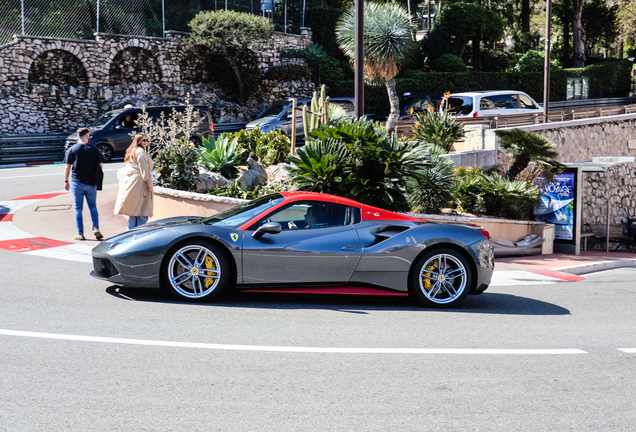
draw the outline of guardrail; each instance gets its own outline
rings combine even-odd
[[[0,164],[21,163],[25,163],[43,161],[60,161],[64,159],[64,149],[65,139],[70,133],[66,132],[64,133],[37,134],[6,136],[0,136]]]
[[[614,106],[560,110],[550,110],[548,117],[548,122],[567,121],[590,118],[602,117],[626,114],[636,113],[636,104],[632,105]],[[503,128],[544,123],[544,114],[513,114],[515,115],[474,117],[458,119],[465,125],[485,125],[492,129]],[[399,135],[408,136],[414,136],[413,129],[414,121],[399,121],[396,127],[396,131]]]

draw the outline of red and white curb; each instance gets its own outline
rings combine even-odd
[[[57,192],[53,193],[32,195],[0,202],[0,249],[28,255],[33,255],[73,261],[92,263],[91,253],[92,246],[71,243],[35,236],[18,228],[13,222],[13,215],[19,210],[40,201],[64,194],[69,192]]]
[[[566,281],[571,282],[586,280],[585,277],[559,271],[549,270],[515,271],[499,271],[495,270],[490,285],[491,287],[496,286],[536,285],[543,285]]]

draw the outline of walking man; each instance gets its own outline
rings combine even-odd
[[[64,177],[65,185],[65,189],[71,191],[73,195],[75,216],[78,234],[74,240],[85,240],[82,210],[83,212],[83,202],[85,197],[90,211],[93,227],[93,232],[97,240],[102,240],[103,236],[99,230],[98,212],[96,206],[96,200],[98,176],[103,166],[103,159],[100,151],[94,146],[89,143],[90,139],[90,134],[88,128],[81,128],[77,131],[78,139],[78,143],[69,149],[64,159],[65,167]],[[69,176],[72,172],[71,183],[69,183]]]

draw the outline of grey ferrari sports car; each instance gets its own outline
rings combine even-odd
[[[487,232],[475,226],[429,222],[362,204],[352,200],[330,195],[305,192],[283,192],[259,198],[209,217],[180,217],[150,223],[108,239],[93,249],[94,277],[125,287],[167,289],[177,298],[192,301],[208,301],[231,289],[288,292],[409,295],[432,307],[453,307],[470,294],[481,294],[489,285],[494,268],[493,253]]]

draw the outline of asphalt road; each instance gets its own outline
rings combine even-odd
[[[216,304],[183,304],[157,292],[118,289],[88,276],[91,265],[0,251],[0,431],[142,431],[633,431],[636,423],[636,335],[636,269],[630,268],[589,275],[587,281],[491,288],[481,296],[469,297],[460,309],[443,311],[423,309],[404,298],[338,297],[262,294],[235,294]],[[31,168],[32,179],[14,187],[3,180],[8,170],[0,170],[0,199],[52,191],[49,183],[36,176],[50,168]]]

